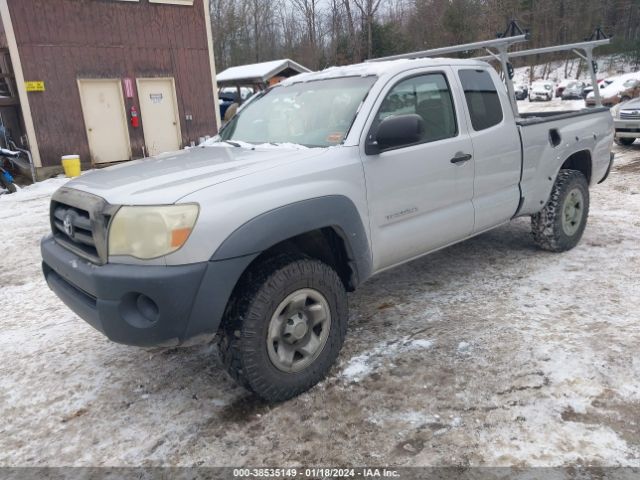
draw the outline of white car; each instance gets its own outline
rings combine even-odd
[[[552,82],[546,81],[537,81],[532,84],[529,94],[529,101],[534,101],[538,100],[547,101],[551,101],[553,97],[554,85]]]

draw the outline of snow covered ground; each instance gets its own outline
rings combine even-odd
[[[520,219],[498,229],[373,278],[350,298],[351,316],[348,338],[338,363],[327,380],[299,398],[274,407],[261,404],[227,378],[217,362],[214,347],[150,351],[113,344],[74,315],[47,289],[40,272],[39,238],[48,232],[48,198],[65,179],[54,179],[0,198],[0,287],[0,465],[257,465],[261,466],[374,465],[640,465],[640,215],[640,141],[630,148],[617,149],[618,161],[608,181],[592,190],[592,211],[584,239],[576,249],[559,255],[536,250],[530,238],[528,220]]]
[[[553,61],[548,64],[541,64],[533,66],[534,70],[533,79],[541,79],[550,80],[557,83],[566,78],[579,79],[590,82],[590,74],[583,64],[578,76],[579,56],[569,57],[568,64],[563,60],[557,61]],[[626,60],[622,55],[615,54],[596,57],[598,68],[598,78],[602,78],[629,73],[638,69]],[[514,72],[514,82],[521,84],[528,84],[530,76],[530,67],[526,66],[516,68]]]

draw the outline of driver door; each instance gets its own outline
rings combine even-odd
[[[373,110],[375,114],[368,121],[364,142],[374,142],[377,125],[385,118],[392,115],[417,114],[423,118],[425,129],[420,142],[382,151],[376,154],[365,155],[365,147],[361,148],[370,211],[372,246],[374,253],[374,272],[384,269],[470,236],[474,227],[473,187],[474,173],[473,149],[462,107],[462,100],[451,87],[452,70],[442,69],[413,74],[394,81],[383,92]]]

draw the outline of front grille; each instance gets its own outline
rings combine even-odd
[[[50,215],[53,236],[57,243],[78,255],[96,264],[104,264],[107,260],[107,234],[109,222],[116,208],[110,205],[103,199],[94,195],[64,187],[56,192],[52,197]]]
[[[621,119],[630,120],[640,120],[640,111],[629,111],[621,110],[620,113],[620,117]]]
[[[52,223],[57,231],[53,233],[67,242],[75,243],[75,246],[83,251],[86,255],[95,259],[99,258],[93,233],[91,220],[89,211],[60,203],[56,202],[52,207]]]

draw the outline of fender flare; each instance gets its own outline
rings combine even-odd
[[[370,244],[360,215],[354,203],[344,195],[331,195],[299,201],[279,207],[261,214],[243,224],[230,234],[213,254],[211,261],[219,261],[239,257],[258,254],[283,241],[305,233],[323,228],[332,228],[344,242],[349,260],[355,267],[355,276],[356,284],[361,283],[372,275],[372,258]]]

